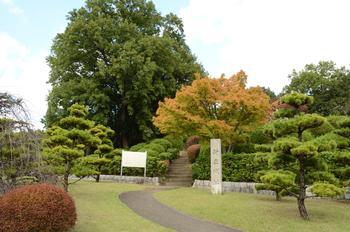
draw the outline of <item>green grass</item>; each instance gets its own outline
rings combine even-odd
[[[76,232],[105,232],[128,231],[170,231],[165,228],[151,222],[137,215],[119,200],[118,195],[123,192],[143,189],[145,186],[126,184],[120,184],[109,182],[103,182],[97,183],[84,181],[71,185],[69,190],[75,201],[78,217],[77,223],[73,231]]]
[[[306,232],[310,231],[315,232],[346,232],[350,231],[350,203],[346,202],[325,200],[307,199],[306,204],[310,218],[309,222],[302,220],[299,216],[295,198],[285,198],[281,201],[277,202],[274,197],[259,195],[239,193],[226,193],[223,195],[211,195],[209,191],[187,188],[182,188],[168,191],[158,192],[155,195],[158,200],[180,211],[193,216],[222,224],[245,231],[256,232],[261,232],[266,231],[271,232],[275,231],[292,232]]]

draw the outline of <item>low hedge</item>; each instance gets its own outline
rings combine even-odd
[[[47,184],[35,184],[18,188],[7,193],[0,198],[0,231],[13,232],[21,232],[44,231],[48,232],[67,231],[71,229],[75,224],[77,216],[74,201],[69,195],[61,189],[55,186]]]
[[[257,172],[268,169],[268,160],[271,154],[271,153],[258,152],[256,153],[245,153],[235,154],[230,152],[222,154],[222,169],[223,181],[231,181],[254,182],[258,180]],[[210,149],[208,145],[202,145],[201,150],[198,157],[195,162],[192,166],[192,175],[193,179],[210,180]]]

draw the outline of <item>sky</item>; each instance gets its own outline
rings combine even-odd
[[[212,77],[216,77],[224,73],[227,77],[243,69],[248,74],[248,85],[253,86],[259,85],[269,87],[277,93],[281,91],[283,87],[289,83],[288,75],[293,69],[301,70],[305,64],[316,63],[322,60],[331,60],[342,66],[349,67],[350,59],[350,32],[348,23],[350,22],[350,1],[343,0],[216,0],[154,0],[156,7],[162,14],[173,12],[183,19],[187,43],[200,62]],[[67,24],[66,14],[74,8],[78,8],[84,5],[84,0],[62,0],[58,1],[36,0],[0,0],[0,92],[8,92],[24,99],[30,112],[33,124],[38,128],[42,128],[40,121],[46,112],[47,106],[46,98],[50,88],[47,82],[50,70],[45,59],[49,54],[53,39],[57,33],[63,32]]]

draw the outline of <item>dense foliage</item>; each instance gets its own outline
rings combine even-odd
[[[240,154],[229,152],[222,155],[222,171],[223,181],[244,182],[254,182],[258,181],[258,172],[267,169],[268,165],[268,160],[271,154],[269,153],[258,152],[256,153],[240,153]],[[192,175],[193,179],[210,180],[210,149],[209,145],[202,144],[199,155],[195,162],[192,166]]]
[[[167,134],[179,135],[187,137],[196,134],[205,139],[216,138],[221,138],[225,146],[228,146],[242,142],[245,138],[244,134],[250,131],[267,120],[268,113],[270,108],[268,96],[264,93],[260,87],[256,87],[246,88],[247,75],[242,71],[229,78],[221,77],[217,79],[206,78],[200,78],[194,81],[192,85],[183,87],[176,94],[176,98],[166,98],[164,102],[160,102],[156,117],[154,119],[154,124],[159,128],[162,133]]]
[[[326,119],[319,115],[306,113],[313,100],[310,96],[297,93],[292,93],[282,97],[281,102],[287,106],[274,113],[276,119],[271,123],[269,128],[266,129],[266,133],[270,134],[274,139],[272,156],[269,160],[269,167],[270,171],[265,172],[259,179],[264,184],[259,187],[263,189],[268,189],[276,191],[278,199],[283,191],[297,198],[298,205],[300,216],[305,219],[309,217],[305,206],[306,192],[307,186],[311,186],[311,191],[316,190],[312,193],[322,196],[334,196],[342,193],[344,191],[340,187],[337,180],[327,167],[327,165],[319,154],[321,151],[330,151],[335,149],[337,145],[335,141],[331,140],[322,140],[322,135],[318,134],[320,128],[325,125]]]
[[[36,184],[18,188],[7,193],[0,198],[0,207],[1,211],[0,216],[0,231],[13,232],[23,232],[42,231],[53,232],[70,230],[75,224],[77,216],[74,201],[68,194],[59,188],[52,185],[44,184]]]
[[[29,122],[27,113],[22,100],[6,93],[0,93],[0,194],[7,191],[16,186],[27,183],[42,181],[50,181],[55,182],[55,176],[49,172],[41,159],[40,148],[40,141],[41,133],[37,131],[34,131],[32,126]]]
[[[72,11],[68,14],[68,24],[63,33],[59,33],[54,40],[48,62],[51,69],[49,82],[52,86],[48,99],[48,108],[45,118],[46,127],[50,127],[55,122],[69,114],[68,107],[73,103],[79,103],[88,106],[89,111],[88,118],[113,129],[116,133],[115,141],[117,146],[125,148],[139,142],[153,137],[157,131],[152,124],[152,117],[158,107],[158,102],[166,97],[173,97],[175,93],[182,85],[191,83],[196,72],[203,72],[201,67],[185,42],[185,38],[182,21],[174,13],[163,16],[156,10],[154,5],[151,1],[141,0],[87,0],[85,6]]]
[[[147,171],[146,175],[150,177],[154,177],[156,176],[161,177],[166,175],[170,161],[177,158],[180,150],[183,146],[183,138],[173,138],[168,136],[161,139],[154,139],[147,143],[140,143],[135,145],[130,148],[130,151],[139,151],[143,152],[147,151]],[[113,157],[112,160],[102,171],[103,174],[111,174],[116,175],[120,174],[121,155],[122,151],[121,149],[117,149],[112,152]],[[143,175],[143,168],[132,168],[124,167],[123,170],[123,175],[128,175],[134,176]]]
[[[350,115],[350,94],[349,90],[350,82],[350,70],[344,67],[337,67],[335,63],[330,61],[324,61],[317,64],[310,64],[306,65],[303,70],[299,71],[294,70],[290,76],[291,83],[284,87],[284,91],[288,93],[294,91],[312,96],[314,97],[315,102],[310,108],[310,113],[318,113],[324,115],[339,114],[346,115]]]
[[[46,138],[44,141],[45,151],[47,160],[55,169],[56,173],[63,175],[63,185],[65,190],[68,191],[69,182],[68,181],[69,175],[76,173],[79,175],[88,175],[91,170],[83,168],[78,161],[84,156],[93,154],[96,149],[103,145],[101,140],[97,135],[93,133],[95,125],[94,122],[86,119],[87,109],[84,105],[74,104],[69,109],[69,116],[60,119],[57,124],[53,126],[46,131]],[[78,173],[83,171],[83,174]]]

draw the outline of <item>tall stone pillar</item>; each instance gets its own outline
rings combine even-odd
[[[222,165],[221,144],[221,140],[219,139],[212,139],[210,140],[211,158],[211,190],[212,194],[222,194]]]

